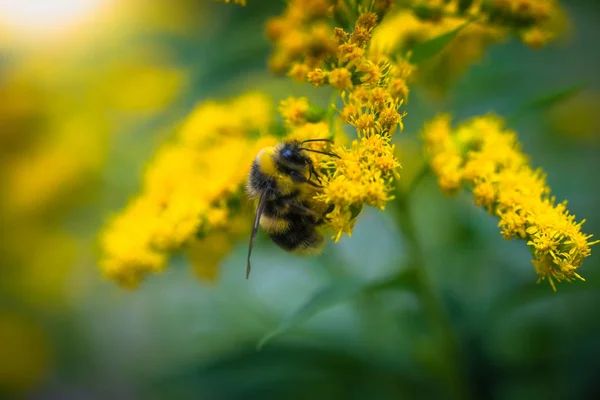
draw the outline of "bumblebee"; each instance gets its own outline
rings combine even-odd
[[[310,139],[302,141],[285,141],[274,146],[261,149],[252,164],[247,183],[247,192],[251,198],[258,200],[248,251],[246,277],[248,279],[251,269],[250,257],[257,232],[260,225],[274,243],[286,251],[306,255],[318,252],[324,243],[324,238],[318,227],[324,223],[326,215],[333,210],[333,204],[324,210],[319,210],[313,199],[315,192],[321,188],[320,178],[308,153],[312,152],[337,157],[335,154],[305,147],[308,142],[332,142],[328,139]]]

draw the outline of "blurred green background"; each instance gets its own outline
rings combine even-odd
[[[247,8],[200,0],[59,0],[48,6],[15,0],[0,2],[0,252],[0,398],[188,398],[221,399],[256,398],[447,398],[448,387],[438,374],[444,362],[466,370],[465,391],[473,398],[514,399],[600,398],[600,258],[593,253],[580,270],[586,281],[560,285],[557,294],[546,284],[538,285],[525,242],[502,240],[494,219],[473,205],[468,192],[453,198],[443,197],[432,177],[425,178],[412,196],[412,210],[436,292],[442,300],[460,346],[457,359],[441,360],[440,341],[411,292],[389,291],[362,294],[325,309],[256,350],[256,343],[322,287],[350,278],[365,282],[391,274],[406,260],[404,239],[391,218],[393,211],[364,210],[352,237],[330,245],[322,255],[307,260],[286,254],[260,235],[254,251],[252,279],[244,280],[246,241],[240,242],[221,263],[219,278],[212,284],[198,281],[184,259],[174,259],[166,273],[149,279],[133,293],[104,280],[98,267],[97,235],[105,222],[138,190],[146,161],[200,100],[233,96],[256,88],[278,99],[301,94],[324,104],[330,93],[272,76],[265,67],[270,48],[262,32],[265,21],[283,10],[283,2],[250,0]],[[419,87],[412,88],[404,132],[396,136],[406,184],[423,162],[418,135],[424,121],[441,111],[451,112],[458,120],[492,111],[513,118],[508,125],[516,130],[534,166],[544,169],[557,200],[568,199],[571,212],[586,220],[584,232],[600,234],[600,193],[596,172],[600,166],[600,54],[598,48],[600,5],[596,0],[562,2],[571,22],[563,39],[535,52],[515,40],[490,47],[484,58],[459,77],[442,100]],[[585,88],[552,107],[527,107],[532,103],[579,84]]]

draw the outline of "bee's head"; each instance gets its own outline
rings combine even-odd
[[[301,143],[294,141],[286,142],[281,144],[281,147],[278,152],[279,159],[281,163],[290,168],[297,169],[302,169],[308,165],[309,159],[303,152],[301,148]]]

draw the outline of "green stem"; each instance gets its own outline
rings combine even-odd
[[[411,196],[415,190],[424,178],[428,176],[431,171],[428,161],[427,163],[426,161],[417,174],[410,183],[408,188],[405,190],[406,196]]]
[[[465,399],[469,398],[467,377],[465,372],[459,343],[449,317],[440,298],[433,285],[425,264],[423,253],[417,234],[416,228],[411,216],[408,198],[398,198],[398,217],[401,229],[407,242],[410,253],[410,262],[414,272],[414,277],[422,303],[430,324],[440,342],[441,354],[443,361],[443,378],[450,392],[450,397],[457,399]]]

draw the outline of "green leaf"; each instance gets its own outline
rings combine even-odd
[[[408,289],[416,287],[414,269],[405,269],[393,276],[377,281],[364,282],[354,278],[350,278],[332,283],[311,295],[304,304],[284,318],[280,323],[278,327],[264,336],[257,345],[257,349],[261,349],[265,344],[296,326],[306,321],[321,311],[348,300],[362,293],[370,293],[383,290],[396,289]]]
[[[363,208],[363,205],[361,204],[359,205],[351,205],[350,207],[351,215],[350,220],[352,220],[356,218],[361,212]]]
[[[408,188],[406,191],[406,195],[411,195],[415,190],[422,180],[430,174],[432,173],[432,171],[430,167],[429,162],[426,161],[421,168],[417,174],[410,183]]]
[[[517,111],[513,116],[508,118],[511,123],[530,113],[540,112],[551,108],[554,106],[566,101],[579,93],[588,86],[586,83],[580,83],[560,90],[554,91],[531,101],[523,106],[520,111]]]
[[[415,45],[412,49],[412,53],[410,57],[410,62],[414,64],[421,64],[438,54],[454,39],[459,32],[473,21],[467,21],[453,30],[430,40]]]
[[[310,104],[308,109],[304,114],[304,116],[308,122],[314,123],[322,121],[326,116],[327,112],[327,110],[319,106],[314,104]]]
[[[363,287],[363,283],[354,279],[350,279],[343,281],[335,282],[317,291],[299,308],[284,318],[276,329],[270,332],[260,340],[257,346],[258,349],[262,348],[267,342],[289,330],[291,328],[307,320],[318,312],[337,304],[341,303],[359,293]]]

